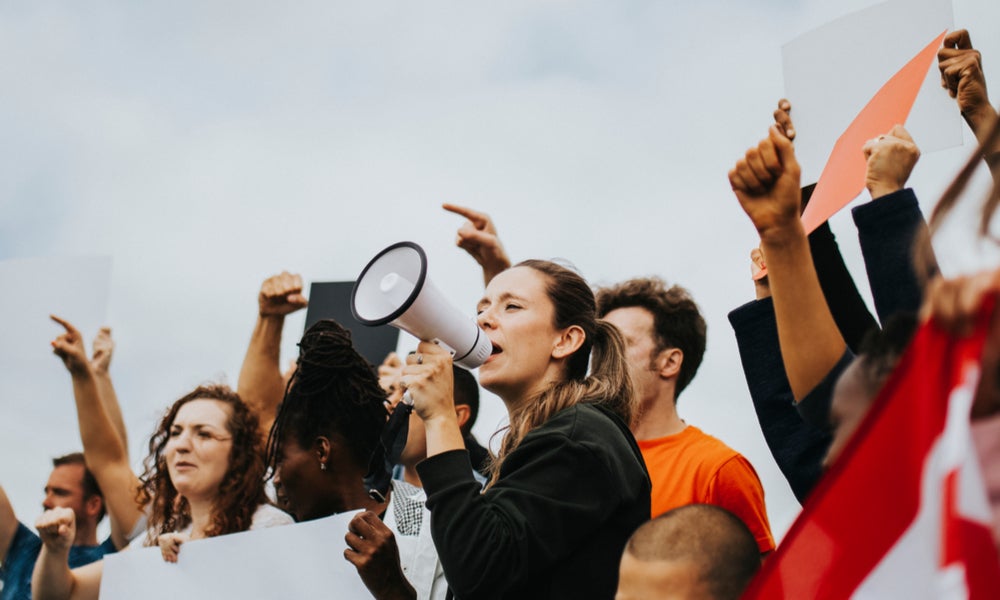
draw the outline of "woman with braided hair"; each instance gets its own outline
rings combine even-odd
[[[346,511],[365,509],[352,519],[345,537],[347,545],[343,555],[357,568],[362,580],[376,598],[445,598],[447,587],[435,550],[419,489],[402,482],[393,482],[384,503],[370,497],[364,479],[387,419],[386,395],[373,368],[354,350],[349,332],[331,319],[315,323],[301,339],[297,368],[288,383],[268,439],[267,455],[280,505],[299,521],[311,520]]]

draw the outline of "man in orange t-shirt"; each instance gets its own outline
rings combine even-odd
[[[638,421],[632,427],[652,480],[652,518],[682,505],[698,503],[718,505],[738,516],[752,532],[762,555],[775,548],[767,518],[762,485],[752,465],[742,456],[719,440],[684,422],[677,414],[676,398],[693,378],[702,361],[706,342],[706,324],[690,294],[681,286],[668,287],[659,278],[637,278],[597,291],[598,314],[619,329],[626,342],[630,376],[640,404]]]

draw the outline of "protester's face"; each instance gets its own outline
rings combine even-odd
[[[830,420],[833,427],[833,438],[823,465],[824,470],[832,465],[838,457],[860,424],[872,402],[874,394],[867,382],[862,369],[860,360],[855,359],[841,375],[835,386],[831,402],[830,415]]]
[[[275,469],[273,481],[279,506],[294,517],[297,521],[305,521],[328,516],[336,511],[325,507],[322,478],[323,474],[317,452],[304,449],[292,435],[286,435],[281,444],[281,454]]]
[[[654,598],[668,600],[691,600],[711,597],[709,591],[700,578],[698,567],[689,561],[643,561],[635,558],[627,549],[623,554],[620,568],[618,588],[615,600],[637,600]]]
[[[605,315],[603,319],[616,326],[625,340],[628,369],[636,396],[644,404],[656,398],[660,378],[656,366],[657,351],[654,336],[654,318],[652,313],[645,308],[633,306],[615,309]]]
[[[185,403],[178,411],[170,427],[169,436],[164,453],[171,482],[179,494],[189,499],[213,499],[216,495],[229,467],[229,459],[232,448],[232,436],[227,426],[233,412],[227,404],[211,399],[197,399]]]
[[[43,501],[43,506],[46,511],[57,507],[73,509],[78,521],[85,515],[85,503],[83,481],[85,469],[83,465],[75,464],[66,464],[54,468],[45,487],[45,497]]]
[[[543,389],[559,371],[553,368],[553,351],[560,334],[553,325],[554,308],[546,292],[547,276],[528,267],[515,267],[502,272],[491,281],[478,307],[479,313],[478,322],[493,343],[494,352],[480,368],[480,385],[507,400],[527,397]]]

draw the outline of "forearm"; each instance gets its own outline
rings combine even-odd
[[[976,111],[972,111],[968,114],[963,113],[964,118],[974,133],[980,145],[987,144],[992,130],[996,124],[998,116],[992,105],[987,102]],[[989,167],[995,181],[1000,181],[1000,139],[994,139],[992,143],[982,148],[983,158]]]
[[[490,282],[495,276],[509,268],[511,263],[508,258],[504,257],[503,260],[499,259],[490,263],[482,265],[484,280],[484,286],[488,286]]]
[[[465,449],[464,439],[453,410],[451,413],[424,421],[426,433],[427,457],[433,456],[448,451]]]
[[[980,144],[984,143],[988,138],[991,129],[994,125],[998,117],[996,112],[988,100],[981,105],[974,109],[962,112],[963,117],[975,135]]]
[[[112,540],[118,549],[128,544],[127,536],[141,516],[141,511],[134,498],[139,481],[129,465],[127,452],[123,442],[107,411],[106,404],[100,394],[97,379],[88,368],[87,371],[73,374],[73,385],[76,402],[78,422],[86,462],[102,490],[110,520]]]
[[[67,600],[72,597],[75,585],[75,578],[68,565],[68,549],[61,552],[52,551],[47,546],[43,545],[35,564],[32,579],[32,597],[36,600]]]
[[[284,386],[280,369],[280,346],[284,320],[284,316],[272,315],[260,315],[256,322],[238,380],[237,391],[240,396],[257,415],[261,425],[262,435],[266,436],[275,417],[277,408],[283,398]]]
[[[128,444],[127,431],[124,422],[123,416],[114,386],[109,373],[106,371],[102,372],[95,372],[95,379],[97,386],[99,396],[109,417],[111,420],[120,440],[127,457],[128,453]]]
[[[88,367],[85,371],[73,374],[72,379],[80,434],[88,467],[96,471],[110,463],[128,463],[128,457],[120,436],[106,408],[106,403],[102,400],[96,378]]]
[[[762,248],[767,260],[780,346],[787,376],[794,398],[798,401],[819,383],[840,358],[846,346],[827,305],[812,262],[808,241],[799,220],[789,226],[762,237]]]

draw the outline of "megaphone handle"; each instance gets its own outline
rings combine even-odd
[[[412,396],[409,403],[398,405],[386,423],[380,436],[379,442],[369,461],[369,470],[364,479],[370,497],[381,503],[385,503],[391,483],[393,466],[399,461],[407,441],[409,417],[412,410]],[[405,402],[408,391],[404,395]]]

